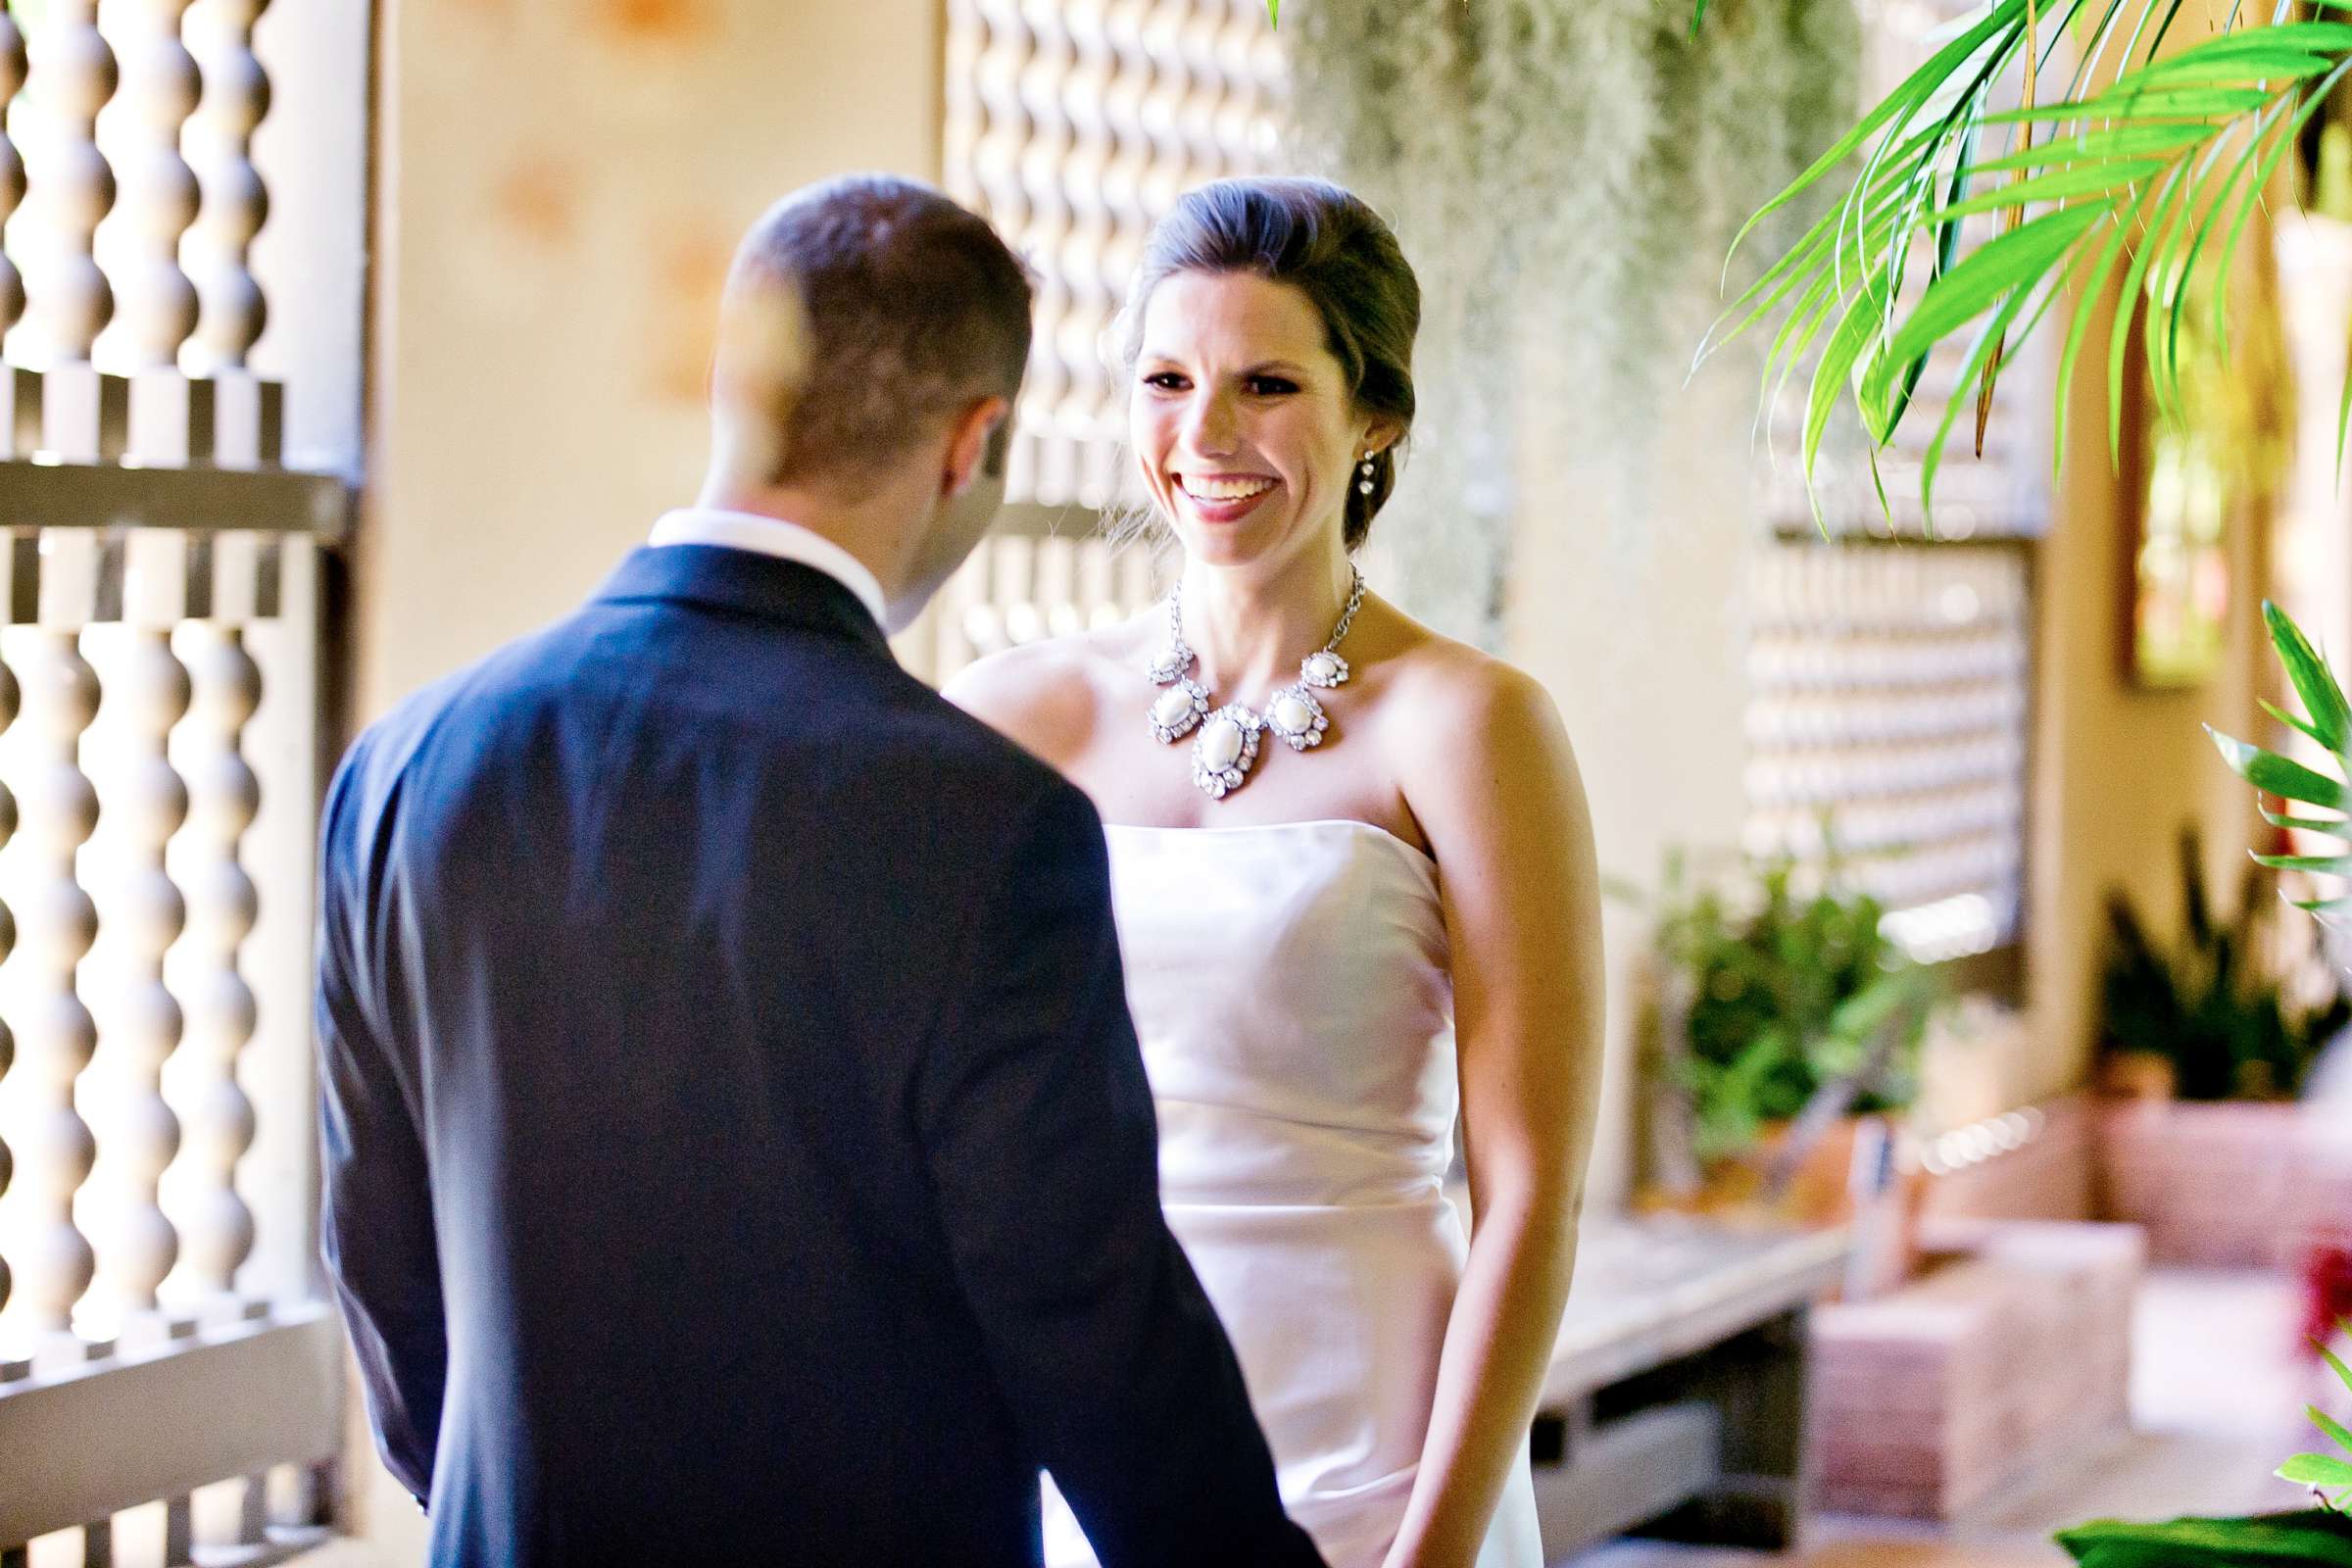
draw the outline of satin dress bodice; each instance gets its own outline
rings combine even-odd
[[[1157,1108],[1161,1196],[1167,1218],[1224,1322],[1272,1450],[1286,1506],[1336,1568],[1377,1568],[1397,1531],[1417,1474],[1446,1324],[1467,1252],[1464,1227],[1445,1193],[1459,1109],[1447,938],[1435,862],[1411,845],[1364,822],[1334,820],[1235,828],[1107,827],[1113,898],[1133,1015]],[[1535,1568],[1542,1560],[1525,1465],[1514,1476],[1480,1560],[1481,1568]],[[1049,1495],[1046,1556],[1055,1566],[1091,1562],[1074,1520]]]

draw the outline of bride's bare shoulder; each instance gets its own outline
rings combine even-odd
[[[1429,706],[1455,707],[1466,701],[1484,703],[1542,686],[1523,670],[1474,645],[1441,633],[1384,599],[1380,620],[1381,662],[1386,665],[1390,686],[1400,707],[1414,710]]]
[[[1566,740],[1554,700],[1541,681],[1527,671],[1475,646],[1439,633],[1397,612],[1386,716],[1395,720],[1396,731],[1412,740],[1404,753],[1421,764],[1415,771],[1478,772],[1496,764],[1524,760],[1529,752],[1565,751]]]
[[[1137,635],[1129,623],[1009,647],[967,664],[943,684],[943,695],[1050,762],[1061,764],[1086,745],[1109,683],[1122,668],[1127,646]]]

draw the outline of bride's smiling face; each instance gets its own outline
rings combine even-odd
[[[1147,300],[1129,405],[1130,440],[1148,486],[1189,555],[1208,564],[1233,565],[1288,558],[1326,535],[1338,549],[1349,480],[1367,438],[1368,421],[1354,410],[1343,366],[1331,350],[1318,310],[1300,289],[1251,273],[1181,271],[1162,279]]]

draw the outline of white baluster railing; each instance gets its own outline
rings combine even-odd
[[[27,65],[24,36],[7,6],[0,4],[0,232],[4,232],[25,190],[24,159],[7,129],[10,110],[26,78]],[[21,316],[25,302],[22,273],[4,249],[0,249],[0,340],[5,340]]]
[[[14,672],[0,662],[0,740],[14,723],[21,706],[21,690]],[[18,822],[18,810],[14,793],[0,781],[0,854],[14,837]],[[5,1084],[16,1057],[14,1031],[0,1016],[0,1086]],[[5,903],[0,903],[0,964],[13,953],[16,943],[16,926],[13,912]],[[5,1202],[14,1178],[14,1157],[4,1137],[0,1137],[0,1204]],[[13,1273],[4,1256],[0,1258],[0,1317],[4,1317],[14,1289]],[[6,1347],[0,1347],[0,1364],[7,1360]]]
[[[252,32],[266,0],[195,0],[184,18],[183,34],[201,72],[204,92],[181,139],[203,192],[198,216],[180,247],[201,303],[195,333],[183,352],[181,361],[190,373],[210,375],[243,367],[266,322],[265,297],[248,265],[248,249],[268,212],[268,192],[251,157],[250,140],[269,104],[269,80],[252,45]]]
[[[1006,493],[1016,502],[1102,507],[1117,495],[1123,470],[1117,450],[1125,392],[1104,362],[1101,347],[1150,225],[1182,192],[1211,177],[1268,169],[1285,85],[1280,55],[1259,0],[955,0],[948,6],[943,161],[948,190],[988,218],[1039,271],[1037,307],[1029,368],[1016,416]]]
[[[309,925],[315,622],[281,591],[315,592],[308,538],[51,528],[13,537],[0,595],[1,711],[11,678],[23,683],[23,713],[0,734],[0,778],[14,789],[24,819],[0,862],[0,891],[23,923],[23,940],[0,973],[0,1011],[23,1044],[0,1085],[0,1130],[15,1176],[0,1202],[0,1255],[14,1277],[0,1330],[0,1561],[34,1539],[68,1531],[85,1562],[265,1563],[317,1542],[326,1484],[308,1472],[330,1462],[340,1443],[339,1337],[328,1307],[304,1294],[261,1296],[240,1274],[264,1260],[256,1236],[275,1234],[262,1279],[301,1289],[308,1250],[308,1006],[298,953],[273,955],[265,966],[272,1023],[257,1035],[262,1008],[244,957],[263,885],[277,904],[274,948]],[[267,1186],[249,1190],[242,1168],[257,1126],[239,1064],[266,1044],[270,1066],[256,1077],[276,1119]],[[247,751],[275,669],[297,708],[269,717],[264,777]],[[258,799],[274,778],[297,796],[265,837],[254,830]],[[179,1158],[167,1167],[176,1122],[186,1126]],[[250,1394],[223,1410],[223,1390]],[[190,1474],[223,1478],[191,1490]]]
[[[22,922],[5,1001],[19,1049],[6,1134],[20,1162],[13,1203],[15,1295],[8,1309],[20,1333],[38,1342],[65,1335],[94,1272],[94,1249],[76,1221],[75,1199],[92,1168],[96,1142],[75,1102],[76,1081],[95,1051],[95,1027],[78,990],[75,972],[95,934],[95,910],[77,876],[77,853],[96,823],[97,796],[79,764],[80,738],[96,712],[99,696],[95,674],[78,648],[94,588],[96,542],[87,534],[44,538],[39,554],[38,624],[10,628],[2,650],[23,686],[23,712],[11,731],[21,758],[16,786],[23,818],[11,850],[19,874],[11,902]]]
[[[50,0],[39,28],[27,38],[28,71],[22,103],[15,112],[28,177],[26,200],[10,221],[7,248],[23,272],[27,310],[5,344],[11,362],[44,368],[84,363],[113,310],[109,284],[93,254],[93,235],[115,199],[115,175],[95,142],[95,120],[117,86],[116,58],[96,24],[95,0]]]
[[[255,1138],[255,1110],[236,1074],[239,1054],[255,1033],[256,1000],[239,967],[239,952],[256,919],[256,890],[240,859],[240,842],[259,807],[259,783],[239,749],[242,734],[260,700],[260,671],[244,647],[244,623],[253,616],[260,563],[257,540],[230,536],[212,542],[213,598],[208,617],[181,625],[177,645],[191,679],[190,709],[173,737],[176,759],[188,788],[188,821],[175,844],[177,878],[187,897],[187,922],[175,972],[186,1014],[184,1041],[174,1059],[186,1131],[180,1164],[186,1167],[179,1215],[186,1268],[203,1291],[224,1295],[233,1291],[235,1272],[252,1250],[255,1221],[234,1181],[236,1164]]]
[[[180,16],[188,0],[111,0],[107,14],[122,79],[100,121],[97,139],[117,176],[118,192],[113,211],[96,233],[94,250],[110,283],[115,307],[112,319],[92,348],[92,361],[111,370],[133,372],[174,367],[180,345],[196,324],[197,295],[178,262],[179,241],[198,211],[196,176],[180,154],[181,128],[199,100],[197,64],[180,40]]]
[[[317,1293],[309,943],[318,734],[318,541],[340,535],[350,497],[340,478],[281,466],[279,387],[251,363],[267,315],[251,255],[270,198],[252,147],[271,93],[253,36],[267,0],[47,0],[0,7],[0,1568],[149,1562],[216,1568],[279,1561],[319,1540],[342,1436],[340,1330]],[[304,285],[289,319],[321,326],[307,278],[327,162],[304,152],[268,165],[288,203],[269,276]],[[305,7],[264,44],[306,130],[323,101],[327,60],[351,40]],[[332,353],[287,341],[270,362],[333,375]]]
[[[107,1223],[98,1239],[100,1271],[118,1311],[151,1311],[179,1251],[178,1234],[159,1203],[159,1181],[179,1148],[180,1122],[162,1093],[162,1071],[182,1034],[181,1008],[164,979],[164,956],[182,929],[185,904],[165,863],[167,845],[187,814],[187,791],[167,754],[168,735],[189,705],[189,676],[170,647],[172,628],[185,612],[186,536],[143,529],[122,542],[123,619],[119,625],[92,628],[84,640],[103,650],[105,700],[95,739],[103,749],[100,830],[93,848],[104,867],[100,934],[91,968],[104,977],[99,1010],[99,1065],[108,1068],[115,1103],[92,1185],[106,1196]]]

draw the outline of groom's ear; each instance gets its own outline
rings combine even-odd
[[[962,495],[978,477],[1002,478],[1009,438],[1011,404],[1003,396],[994,396],[974,402],[953,419],[943,477],[943,493],[949,496]]]

